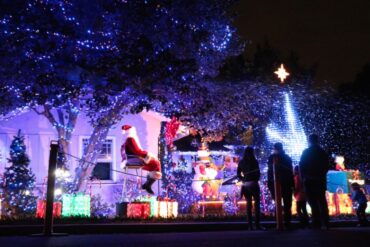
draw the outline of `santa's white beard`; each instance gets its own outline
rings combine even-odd
[[[125,143],[128,137],[129,138],[133,138],[136,142],[137,145],[142,151],[143,149],[140,143],[137,133],[136,129],[133,127],[130,128],[130,129],[126,131],[126,132],[123,136],[123,142],[121,143]]]

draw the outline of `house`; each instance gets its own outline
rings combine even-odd
[[[160,132],[161,122],[168,120],[161,115],[151,111],[133,115],[127,115],[123,117],[122,121],[114,126],[109,132],[107,138],[97,161],[97,166],[103,169],[95,169],[101,179],[89,182],[84,190],[88,193],[101,195],[103,200],[113,204],[120,199],[120,192],[122,188],[124,175],[122,174],[120,149],[122,142],[122,138],[121,125],[128,124],[136,127],[139,139],[143,148],[156,156],[158,153],[158,140]],[[36,184],[39,196],[45,195],[46,179],[48,168],[48,163],[50,146],[50,142],[57,139],[57,133],[45,117],[37,115],[34,111],[28,111],[12,118],[8,120],[0,120],[0,174],[4,172],[5,167],[9,166],[7,159],[9,156],[9,149],[11,142],[20,128],[25,138],[25,142],[30,160],[30,166],[36,176]],[[70,145],[70,154],[74,156],[81,157],[84,143],[86,143],[93,130],[86,116],[81,113],[78,118]],[[73,175],[75,168],[78,163],[76,159],[71,158],[68,162],[69,169]],[[158,193],[159,186],[154,185],[153,188]],[[134,170],[129,170],[129,173],[136,174]]]

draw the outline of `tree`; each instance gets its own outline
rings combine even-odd
[[[83,93],[84,85],[80,77],[82,76],[75,63],[76,57],[72,51],[76,48],[74,44],[77,38],[73,33],[75,25],[61,14],[63,6],[54,1],[46,3],[35,1],[5,1],[0,11],[2,21],[0,25],[1,31],[0,38],[3,45],[0,49],[1,58],[0,63],[2,98],[2,104],[1,113],[7,113],[10,117],[19,113],[19,108],[26,110],[31,109],[48,120],[52,127],[56,129],[63,154],[69,152],[68,147],[80,108],[79,98]],[[66,156],[59,160],[59,166],[65,166]],[[70,36],[66,36],[67,31],[71,31]]]
[[[369,84],[370,78],[370,62],[367,62],[362,68],[356,75],[356,76],[353,82],[340,85],[339,90],[339,91],[341,95],[350,96],[357,96],[362,97],[364,98],[369,97],[370,88]]]
[[[33,192],[35,180],[35,176],[32,171],[28,166],[30,161],[26,152],[26,147],[24,143],[24,136],[21,135],[21,131],[19,129],[17,136],[15,136],[11,144],[10,149],[10,159],[7,160],[11,163],[10,167],[5,168],[4,177],[5,183],[2,185],[4,194],[5,209],[13,216],[19,217],[34,214],[36,209],[36,196],[34,196]]]
[[[147,1],[119,1],[115,0],[101,1],[56,1],[9,1],[0,11],[2,19],[0,37],[2,43],[1,54],[1,81],[5,83],[7,95],[11,89],[13,96],[11,104],[5,104],[7,109],[26,105],[47,118],[57,131],[65,153],[69,152],[67,146],[79,112],[83,109],[90,118],[94,129],[83,156],[83,161],[77,175],[76,188],[81,189],[94,167],[91,163],[95,161],[97,153],[110,128],[121,119],[124,114],[139,112],[144,109],[156,108],[160,105],[169,102],[166,91],[170,88],[184,98],[195,97],[189,94],[190,89],[202,88],[201,83],[203,79],[215,76],[225,57],[239,53],[241,48],[226,11],[234,1],[214,1],[206,0],[185,2],[181,1],[172,2],[163,0]],[[196,96],[186,107],[199,106]],[[172,107],[184,106],[180,103]]]
[[[365,97],[359,97],[355,95],[348,95],[342,94],[332,87],[327,86],[312,89],[305,87],[301,87],[289,88],[293,93],[298,113],[304,129],[307,135],[315,133],[319,135],[322,145],[330,155],[344,155],[347,167],[355,169],[360,163],[369,163],[369,147],[366,143],[368,142],[369,131],[368,124],[370,117],[368,109],[369,109],[370,101]]]

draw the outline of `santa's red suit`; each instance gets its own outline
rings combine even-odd
[[[145,189],[150,193],[152,193],[151,186],[155,181],[161,178],[161,166],[159,161],[154,156],[150,154],[146,151],[142,149],[136,133],[136,130],[133,126],[125,125],[121,127],[124,135],[125,135],[125,139],[121,147],[122,163],[125,165],[135,164],[136,165],[142,165],[143,170],[149,171],[148,178],[147,182],[143,185],[143,189]]]
[[[128,137],[121,147],[121,152],[123,148],[125,152],[125,153],[128,157],[132,156],[136,156],[142,158],[144,163],[144,165],[141,169],[148,171],[156,171],[160,172],[160,162],[153,157],[149,158],[148,153],[147,151],[140,149],[137,143],[134,138],[130,137]],[[148,160],[147,164],[144,160]]]

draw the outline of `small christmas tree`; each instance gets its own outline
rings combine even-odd
[[[10,158],[8,160],[11,166],[6,168],[4,174],[5,183],[3,184],[4,198],[5,209],[13,216],[18,217],[34,214],[36,209],[36,196],[33,195],[33,191],[35,182],[35,176],[29,166],[30,161],[26,152],[26,147],[24,143],[24,136],[21,135],[20,129],[12,142],[10,148]]]

